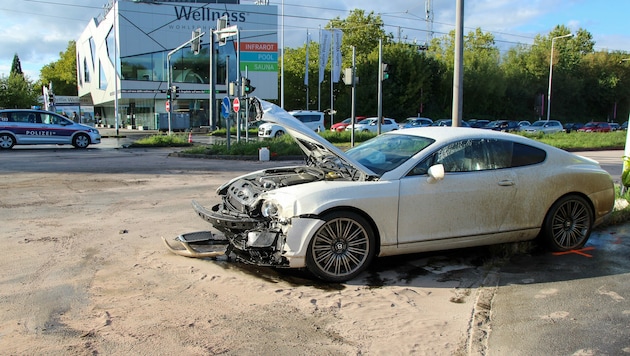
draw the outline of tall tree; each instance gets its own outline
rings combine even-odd
[[[29,108],[37,104],[37,101],[39,94],[33,90],[33,85],[29,79],[22,74],[15,72],[17,73],[11,73],[8,77],[4,76],[0,77],[0,108]]]
[[[65,52],[60,52],[60,58],[58,61],[45,65],[40,72],[39,90],[42,86],[46,86],[50,83],[53,83],[53,90],[56,95],[76,96],[78,94],[77,87],[77,76],[76,53],[76,41],[69,41],[68,46]]]
[[[361,61],[371,53],[377,49],[380,38],[386,43],[392,40],[392,34],[386,34],[383,21],[379,15],[375,15],[373,11],[368,14],[363,10],[359,9],[354,9],[345,20],[338,17],[330,21],[325,27],[327,29],[341,29],[343,33],[342,51],[344,55],[344,65],[351,63],[351,47],[355,46],[357,60]]]
[[[17,52],[14,56],[10,73],[12,74],[16,74],[23,75],[23,73],[19,57],[18,58]]]

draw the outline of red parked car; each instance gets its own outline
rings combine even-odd
[[[332,131],[342,132],[345,131],[346,127],[350,125],[351,123],[351,118],[347,118],[341,122],[333,124],[330,129]],[[357,123],[366,118],[365,116],[358,116],[357,115],[356,120]]]
[[[605,122],[590,122],[585,125],[581,128],[576,131],[581,132],[608,132],[612,131],[612,129],[609,123]]]

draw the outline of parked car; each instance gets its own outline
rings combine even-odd
[[[419,117],[409,117],[399,124],[399,128],[402,129],[416,127],[421,127],[430,126],[433,122],[433,120],[429,118]]]
[[[590,122],[586,124],[581,128],[576,131],[580,132],[608,132],[612,131],[610,124],[606,122]]]
[[[481,128],[486,129],[491,129],[489,130],[508,132],[518,131],[520,127],[517,121],[509,120],[497,120],[489,123],[485,126]]]
[[[297,110],[299,111],[289,111],[292,116],[312,130],[320,132],[325,131],[324,118],[324,113],[316,111]],[[259,126],[258,136],[262,138],[267,138],[280,137],[286,133],[283,127],[279,125],[267,122]]]
[[[621,124],[620,129],[621,130],[627,130],[628,128],[628,121],[625,121]]]
[[[6,110],[0,110],[0,149],[10,149],[16,145],[59,144],[59,145],[68,144],[72,145],[76,148],[86,148],[91,144],[98,144],[102,141],[99,131],[92,127],[76,123],[65,117],[55,113],[43,110],[19,109],[8,109]]]
[[[530,122],[525,120],[522,120],[518,122],[519,127],[528,126],[532,125],[531,124]]]
[[[259,129],[260,126],[265,123],[263,120],[256,120],[248,123],[248,129]]]
[[[361,122],[355,124],[354,129],[355,131],[364,132],[371,132],[376,133],[378,130],[378,118],[372,117],[361,121]],[[381,133],[388,132],[399,128],[398,124],[392,119],[387,118],[383,118],[381,124]],[[347,132],[348,131],[352,130],[352,125],[346,127]]]
[[[468,125],[473,128],[482,128],[484,127],[490,123],[490,120],[476,119],[472,119],[467,121]]]
[[[580,123],[565,123],[563,126],[564,131],[568,133],[569,133],[572,131],[576,131],[584,126],[584,124]]]
[[[439,119],[441,120],[434,121],[432,125],[431,126],[450,127],[452,126],[452,120],[450,119]],[[460,122],[461,126],[459,127],[470,127],[470,126],[467,122],[463,121]]]
[[[611,131],[616,131],[620,129],[620,125],[618,123],[612,122],[610,123]]]
[[[520,131],[527,133],[546,133],[544,134],[562,132],[563,128],[562,124],[558,121],[554,120],[539,120],[528,126],[521,126]]]
[[[352,118],[347,118],[341,122],[333,124],[330,129],[330,131],[334,131],[341,132],[345,131],[346,127],[351,124],[351,122]],[[360,122],[362,120],[366,118],[365,116],[358,116],[355,118],[356,122]]]
[[[597,162],[521,136],[487,130],[428,127],[407,129],[385,133],[344,152],[311,130],[299,124],[280,108],[266,101],[257,101],[253,104],[265,120],[283,126],[304,151],[306,165],[264,169],[235,178],[216,189],[221,201],[209,209],[193,201],[194,211],[221,233],[207,239],[223,243],[226,250],[237,260],[256,265],[306,269],[319,278],[332,282],[343,282],[356,277],[377,257],[518,241],[531,240],[539,236],[552,251],[567,251],[582,248],[593,230],[613,209],[615,194],[612,178]],[[185,244],[186,249],[168,245],[174,253],[195,257],[209,257],[180,236],[176,240]]]

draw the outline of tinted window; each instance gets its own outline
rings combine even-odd
[[[305,123],[312,122],[319,122],[321,118],[321,116],[319,115],[299,114],[301,115],[295,115],[296,118],[301,121]]]
[[[10,121],[14,122],[31,123],[36,123],[37,121],[37,116],[35,113],[24,111],[25,112],[18,111],[17,112],[13,112],[9,113],[9,115]]]
[[[546,158],[546,152],[540,149],[530,146],[523,144],[518,143],[514,143],[511,166],[513,167],[517,167],[535,164],[543,162]]]

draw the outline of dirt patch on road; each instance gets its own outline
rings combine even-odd
[[[483,278],[478,268],[463,262],[459,274],[447,271],[434,256],[408,259],[400,266],[374,269],[343,285],[320,284],[305,273],[244,266],[225,260],[198,260],[173,255],[164,248],[160,237],[171,238],[185,232],[208,230],[210,226],[196,216],[189,203],[193,198],[208,206],[217,201],[214,191],[220,183],[242,172],[190,172],[183,170],[161,174],[37,173],[11,174],[3,176],[3,191],[0,201],[2,259],[0,263],[0,349],[3,354],[94,355],[99,354],[196,355],[219,354],[236,355],[259,354],[360,355],[371,354],[465,354],[477,285]]]

